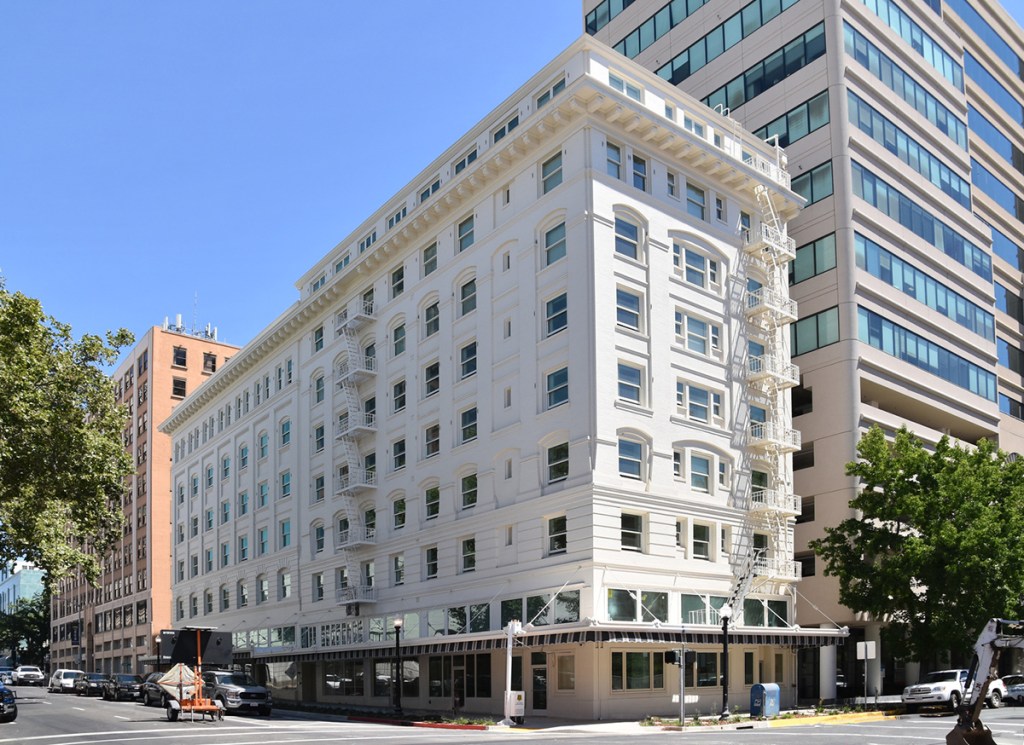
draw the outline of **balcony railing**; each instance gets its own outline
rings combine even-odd
[[[375,413],[371,412],[357,412],[355,413],[346,413],[339,416],[337,424],[336,437],[353,437],[376,432]]]
[[[746,304],[747,315],[752,317],[758,315],[771,313],[781,322],[792,322],[797,320],[797,303],[784,294],[765,287],[746,292]]]
[[[337,549],[351,548],[366,545],[375,545],[376,541],[376,534],[375,527],[357,526],[352,526],[346,529],[337,531]]]
[[[755,569],[757,576],[786,581],[795,581],[801,579],[801,567],[800,563],[792,560],[766,557],[758,557],[755,562]]]
[[[335,315],[335,325],[336,333],[340,335],[346,331],[356,332],[374,320],[375,309],[373,301],[366,301],[360,300],[351,308],[344,308]]]
[[[356,355],[347,359],[339,364],[336,377],[339,385],[343,384],[350,381],[356,383],[376,375],[376,358],[371,356],[361,355]]]
[[[784,452],[797,452],[801,446],[801,435],[798,430],[787,428],[772,422],[750,422],[750,437],[749,446],[756,448],[767,448],[772,447]]]
[[[752,382],[761,382],[772,378],[779,386],[790,388],[799,385],[799,367],[783,359],[781,355],[773,354],[757,355],[749,358],[749,366],[750,378]]]
[[[793,516],[800,515],[802,507],[801,499],[798,495],[785,493],[777,490],[755,487],[751,494],[751,511],[775,511]]]
[[[375,470],[360,468],[354,468],[344,475],[335,476],[335,493],[352,492],[376,488],[377,484],[377,475]]]
[[[745,233],[744,249],[750,252],[770,251],[778,261],[787,262],[795,260],[795,241],[769,225],[762,222],[759,229],[755,229]]]
[[[377,590],[375,587],[363,586],[353,586],[337,589],[336,594],[337,604],[342,605],[373,602],[377,602]]]

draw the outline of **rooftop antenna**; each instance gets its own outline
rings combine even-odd
[[[194,293],[193,320],[191,331],[194,335],[196,333],[198,326],[197,327],[198,304],[198,289]]]

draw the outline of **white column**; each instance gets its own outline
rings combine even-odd
[[[867,688],[869,700],[882,694],[882,649],[880,633],[881,629],[881,624],[877,622],[871,622],[866,625],[865,636],[866,641],[874,641],[876,654],[875,658],[867,661]]]
[[[837,671],[837,647],[833,645],[819,647],[819,698],[824,701],[834,701],[837,697],[836,675]],[[823,624],[823,626],[831,627],[831,625]]]

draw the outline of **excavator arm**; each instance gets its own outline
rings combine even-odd
[[[990,683],[996,678],[997,663],[1002,649],[1024,648],[1024,620],[989,619],[974,646],[974,656],[965,686],[965,695],[957,711],[958,721],[946,738],[947,745],[996,745],[989,729],[984,726],[980,719],[980,715]]]

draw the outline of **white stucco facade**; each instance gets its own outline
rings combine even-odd
[[[521,88],[299,279],[300,299],[181,405],[162,427],[174,440],[173,569],[176,625],[200,624],[234,632],[236,661],[265,674],[277,698],[389,706],[395,619],[402,620],[403,701],[408,709],[451,709],[453,697],[468,711],[501,712],[504,683],[504,626],[513,618],[530,624],[514,656],[514,685],[527,691],[527,712],[601,719],[678,711],[678,673],[661,656],[684,640],[699,653],[688,705],[706,713],[721,707],[719,607],[734,601],[730,699],[746,709],[751,683],[778,681],[791,699],[796,645],[830,641],[829,631],[799,632],[789,589],[800,576],[792,556],[793,520],[800,502],[792,493],[791,452],[799,446],[784,390],[796,382],[785,325],[795,316],[782,278],[791,247],[784,226],[803,201],[789,190],[781,153],[591,39],[580,39]]]

